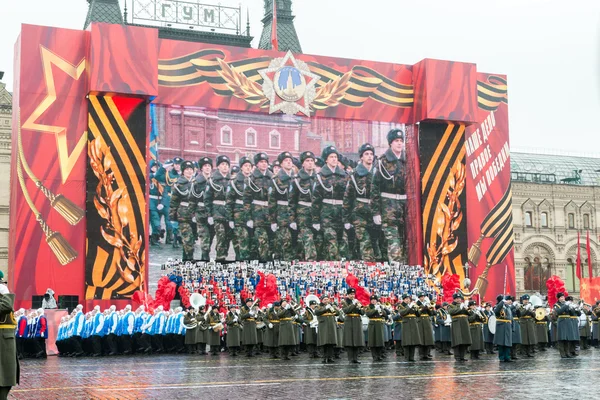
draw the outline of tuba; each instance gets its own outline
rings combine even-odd
[[[198,293],[193,293],[190,297],[190,299],[189,299],[191,307],[197,310],[202,306],[206,305],[206,298],[202,295]]]
[[[191,330],[196,328],[198,324],[196,319],[195,316],[191,318],[190,319],[189,324],[186,324],[184,321],[183,325],[186,330]],[[189,311],[188,313],[190,313]]]

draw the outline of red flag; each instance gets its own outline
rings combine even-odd
[[[275,50],[278,50],[278,46],[277,25],[277,1],[273,0],[273,19],[271,37],[272,48]]]
[[[581,263],[580,244],[580,235],[578,231],[577,251],[576,260],[576,275],[578,279],[581,279]]]
[[[588,267],[589,273],[588,278],[592,278],[593,276],[593,269],[592,264],[591,249],[590,240],[589,231],[587,231],[587,241],[586,246],[588,263]]]

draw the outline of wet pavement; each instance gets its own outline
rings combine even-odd
[[[389,351],[384,362],[373,363],[368,352],[361,355],[362,365],[349,365],[342,353],[342,359],[333,364],[323,364],[304,353],[290,361],[272,360],[265,355],[253,358],[239,357],[234,358],[225,353],[215,356],[183,355],[122,356],[99,358],[67,358],[51,357],[46,360],[24,360],[21,364],[21,385],[11,391],[10,399],[264,399],[268,398],[287,399],[457,399],[541,399],[545,398],[588,399],[598,398],[596,384],[600,375],[600,349],[582,351],[578,358],[561,360],[557,351],[537,352],[535,359],[521,359],[512,363],[499,363],[495,355],[483,355],[481,360],[456,363],[451,356],[435,356],[433,361],[406,362]]]

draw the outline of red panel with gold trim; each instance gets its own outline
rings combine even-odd
[[[83,288],[85,250],[84,252],[85,226],[83,206],[85,202],[85,153],[87,121],[86,97],[87,92],[86,65],[87,32],[27,25],[23,25],[20,40],[20,49],[15,50],[19,58],[15,74],[19,82],[15,87],[15,132],[12,145],[13,185],[11,196],[10,243],[11,253],[9,261],[10,284],[17,296],[18,306],[29,307],[32,295],[44,293],[49,286],[57,293],[77,296]]]

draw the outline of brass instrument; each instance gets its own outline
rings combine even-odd
[[[222,322],[220,322],[218,323],[211,328],[216,332],[220,332],[223,328],[224,330],[224,326]]]
[[[535,310],[535,319],[538,321],[542,321],[546,318],[547,314],[546,308],[540,307]]]
[[[475,308],[474,311],[476,315],[480,318],[481,322],[485,324],[486,323],[488,322],[488,319],[486,315],[481,313],[481,311],[477,308]]]
[[[190,323],[188,324],[183,323],[184,328],[187,330],[195,329],[197,327],[198,323],[195,317],[195,316],[190,319]],[[188,314],[191,314],[190,310],[189,312],[188,310]]]

